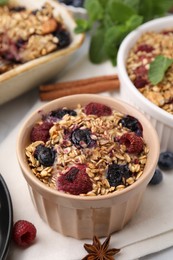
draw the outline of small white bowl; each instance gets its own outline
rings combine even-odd
[[[158,134],[160,140],[161,150],[162,151],[168,150],[173,152],[173,115],[170,114],[157,106],[146,98],[139,92],[130,79],[127,73],[126,66],[126,61],[130,50],[134,45],[138,39],[144,32],[155,31],[159,31],[172,27],[173,28],[173,16],[167,16],[169,17],[159,18],[146,23],[140,26],[128,35],[123,41],[119,49],[117,60],[117,68],[121,86],[120,89],[120,97],[136,107],[145,114],[146,117],[150,120],[152,124],[155,128]]]
[[[55,15],[61,14],[61,16],[71,35],[72,41],[70,45],[66,48],[59,50],[53,52],[47,55],[28,62],[17,67],[5,73],[0,75],[0,105],[24,93],[29,90],[42,84],[56,77],[60,71],[62,71],[70,60],[75,51],[82,45],[84,38],[84,34],[75,34],[74,29],[76,26],[75,20],[68,10],[62,5],[60,5],[57,1],[49,0],[39,0],[35,1],[21,0],[10,0],[9,3],[13,3],[17,5],[24,6],[28,9],[40,9],[44,4],[46,2],[50,3],[54,7],[54,11]]]

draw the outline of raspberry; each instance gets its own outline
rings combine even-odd
[[[69,193],[74,195],[85,194],[90,191],[92,190],[92,183],[89,177],[86,172],[86,167],[83,165],[78,165],[77,167],[75,166],[71,167],[65,174],[61,174],[59,178],[58,177],[57,185],[58,189]]]
[[[137,76],[141,76],[142,77],[147,75],[147,70],[145,66],[143,65],[141,65],[137,67],[134,71],[135,75]]]
[[[103,104],[96,103],[92,103],[93,102],[89,103],[89,104],[85,106],[85,112],[87,115],[91,115],[92,113],[92,115],[103,116],[108,116],[112,114],[112,112],[111,108]]]
[[[153,51],[154,49],[151,45],[145,44],[141,44],[143,45],[139,45],[137,49],[137,53],[139,51],[143,51],[149,53]]]
[[[22,247],[26,247],[31,245],[34,240],[36,236],[37,231],[34,225],[31,223],[25,220],[20,220],[16,222],[13,227],[13,239],[17,245],[21,246]]]
[[[137,88],[141,88],[145,86],[147,83],[148,85],[148,81],[142,77],[141,76],[137,76],[135,80],[134,79],[134,84],[136,87]]]
[[[31,133],[30,138],[32,142],[38,141],[42,141],[45,142],[49,139],[49,129],[52,127],[53,123],[45,121],[41,124],[36,124],[32,129]]]
[[[126,146],[127,150],[127,152],[131,153],[135,153],[137,154],[141,152],[143,148],[143,142],[142,138],[138,136],[133,132],[128,132],[130,133],[126,133],[121,136],[119,142],[121,143],[119,144],[124,144]]]

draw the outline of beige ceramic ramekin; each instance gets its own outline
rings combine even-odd
[[[129,34],[123,41],[119,49],[117,60],[118,73],[121,85],[120,90],[120,95],[122,99],[133,105],[138,109],[144,113],[146,117],[150,120],[152,124],[155,128],[157,132],[159,137],[161,150],[164,151],[168,150],[173,152],[173,115],[165,111],[161,108],[157,106],[142,95],[134,85],[128,76],[126,68],[126,61],[130,50],[134,45],[138,39],[143,33],[151,31],[155,31],[157,32],[169,28],[173,28],[173,17],[169,16],[163,18],[155,19],[142,25]]]
[[[124,102],[114,99],[98,95],[86,94],[81,95],[75,95],[61,98],[46,104],[33,113],[26,121],[22,127],[17,142],[17,156],[23,175],[27,182],[32,200],[39,215],[50,227],[66,236],[70,236],[78,239],[91,238],[95,235],[102,237],[114,232],[122,229],[127,222],[131,219],[140,205],[146,187],[153,175],[157,163],[160,150],[157,134],[155,130],[145,116],[134,108]],[[49,188],[35,177],[28,165],[25,155],[25,149],[28,145],[30,141],[30,133],[34,123],[40,119],[40,112],[45,113],[60,107],[76,108],[77,104],[85,105],[91,102],[95,102],[105,104],[116,110],[136,117],[141,123],[143,127],[143,132],[144,138],[149,148],[148,159],[142,176],[133,184],[123,190],[106,195],[100,196],[79,196],[66,194]]]

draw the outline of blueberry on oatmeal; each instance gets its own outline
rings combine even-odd
[[[62,108],[60,109],[54,110],[50,113],[50,117],[61,119],[62,119],[64,115],[69,114],[71,116],[75,116],[77,115],[76,111],[75,111],[71,109]]]
[[[53,35],[58,38],[58,42],[57,45],[59,49],[60,47],[60,49],[65,47],[69,45],[71,42],[71,38],[69,32],[65,31],[67,30],[61,29],[60,30],[58,29],[59,30],[55,31]]]
[[[123,179],[124,176],[127,179],[131,177],[131,173],[127,165],[119,165],[114,163],[108,166],[107,174],[107,178],[109,182],[110,186],[115,186],[115,187],[119,185],[124,184]]]
[[[126,116],[121,119],[120,119],[118,123],[121,124],[122,124],[123,127],[126,127],[137,134],[138,136],[142,136],[143,134],[143,129],[141,123],[136,118],[129,115],[126,115]]]
[[[80,148],[93,147],[96,143],[96,141],[91,138],[91,131],[88,129],[81,129],[79,128],[72,131],[70,139],[71,139],[72,143],[76,146]]]
[[[37,146],[35,152],[34,151],[34,156],[40,163],[41,164],[44,166],[48,167],[53,165],[54,163],[56,152],[51,148],[45,146],[41,144]]]

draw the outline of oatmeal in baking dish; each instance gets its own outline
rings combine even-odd
[[[165,74],[163,79],[157,84],[152,84],[149,79],[148,74],[151,62],[158,56],[161,55],[168,58],[173,58],[173,28],[171,29],[166,29],[159,32],[147,32],[142,35],[138,40],[134,46],[130,51],[127,60],[126,66],[128,74],[131,80],[139,91],[148,99],[156,105],[168,112],[168,113],[173,114],[173,64],[168,68]]]
[[[63,192],[74,195],[89,196],[103,195],[124,189],[138,180],[142,175],[147,160],[148,148],[143,137],[143,129],[141,124],[138,119],[130,115],[125,115],[103,104],[97,103],[90,103],[83,107],[79,104],[74,110],[66,107],[58,108],[46,114],[42,114],[39,122],[36,122],[31,131],[29,144],[26,148],[26,157],[33,174],[42,182],[54,189]]]
[[[18,66],[27,62],[46,55],[57,50],[67,47],[71,41],[71,37],[60,15],[55,17],[53,11],[53,7],[49,3],[45,3],[40,9],[34,10],[28,10],[22,6],[12,6],[10,5],[0,6],[0,74],[4,73]]]

